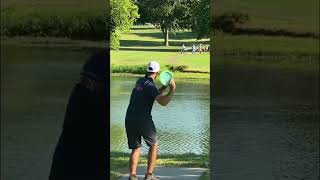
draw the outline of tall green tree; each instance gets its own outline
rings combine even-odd
[[[193,0],[192,3],[191,14],[190,24],[191,22],[191,27],[192,31],[196,33],[197,39],[206,38],[208,38],[210,35],[210,22],[212,21],[210,18],[210,0]]]
[[[119,34],[118,36],[117,31],[129,31],[131,27],[132,27],[134,23],[139,17],[138,11],[138,7],[135,2],[136,1],[128,0],[110,0],[110,7],[111,11],[110,14],[111,18],[110,22],[111,40],[111,49],[118,49],[120,45],[119,38]]]
[[[191,0],[138,0],[139,9],[140,14],[144,23],[151,23],[153,24],[162,31],[165,46],[169,46],[169,33],[181,29],[185,29],[191,27],[187,20],[190,19],[191,14],[190,13],[190,4]]]

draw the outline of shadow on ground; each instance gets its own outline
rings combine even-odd
[[[196,34],[192,32],[177,32],[175,33],[170,33],[169,35],[169,39],[182,40],[187,40],[196,39]],[[138,36],[143,37],[162,39],[164,37],[162,33],[160,32],[147,32],[143,33],[131,33]],[[146,30],[142,28],[141,30]],[[138,29],[133,29],[136,30],[140,30]]]
[[[153,49],[149,48],[148,49],[142,48],[121,48],[118,50],[129,51],[141,51],[156,52],[175,52],[180,53],[180,50],[174,49],[159,49],[151,48]]]
[[[199,178],[207,169],[203,168],[187,168],[161,167],[156,167],[154,172],[155,176],[161,179],[166,179],[185,180],[198,180]],[[146,167],[138,167],[137,174],[138,178],[142,178],[143,180],[146,169]],[[127,174],[123,176],[120,180],[127,180],[129,175],[130,174]]]
[[[130,47],[136,47],[147,46],[145,47],[152,46],[164,46],[164,41],[150,41],[132,40],[121,40],[120,42],[121,46]],[[191,48],[194,43],[196,46],[200,44],[208,44],[211,42],[209,41],[190,41],[186,42],[176,41],[176,39],[172,40],[169,39],[169,45],[172,46],[182,46],[183,43],[186,47],[187,48]]]

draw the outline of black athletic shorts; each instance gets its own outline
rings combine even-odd
[[[155,126],[153,121],[151,120],[146,120],[142,121],[136,120],[126,120],[126,124],[125,122],[127,136],[128,144],[129,149],[135,149],[141,147],[141,136],[149,147],[157,143],[157,135]]]

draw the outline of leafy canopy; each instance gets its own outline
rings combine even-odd
[[[138,6],[131,0],[110,0],[111,12],[110,14],[111,18],[111,32],[115,32],[116,30],[123,31],[129,31],[129,30],[133,25],[133,24],[139,17],[138,10]]]

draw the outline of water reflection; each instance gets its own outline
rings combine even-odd
[[[224,180],[237,179],[255,180],[286,179],[296,180],[301,179],[318,179],[319,175],[319,89],[318,85],[319,79],[317,71],[304,72],[278,69],[264,68],[261,61],[260,67],[246,67],[237,65],[237,59],[231,60],[229,58],[228,63],[222,63],[216,66],[213,94],[211,105],[213,116],[211,122],[213,128],[212,132],[211,152],[213,157],[211,162],[214,172],[211,178]]]

